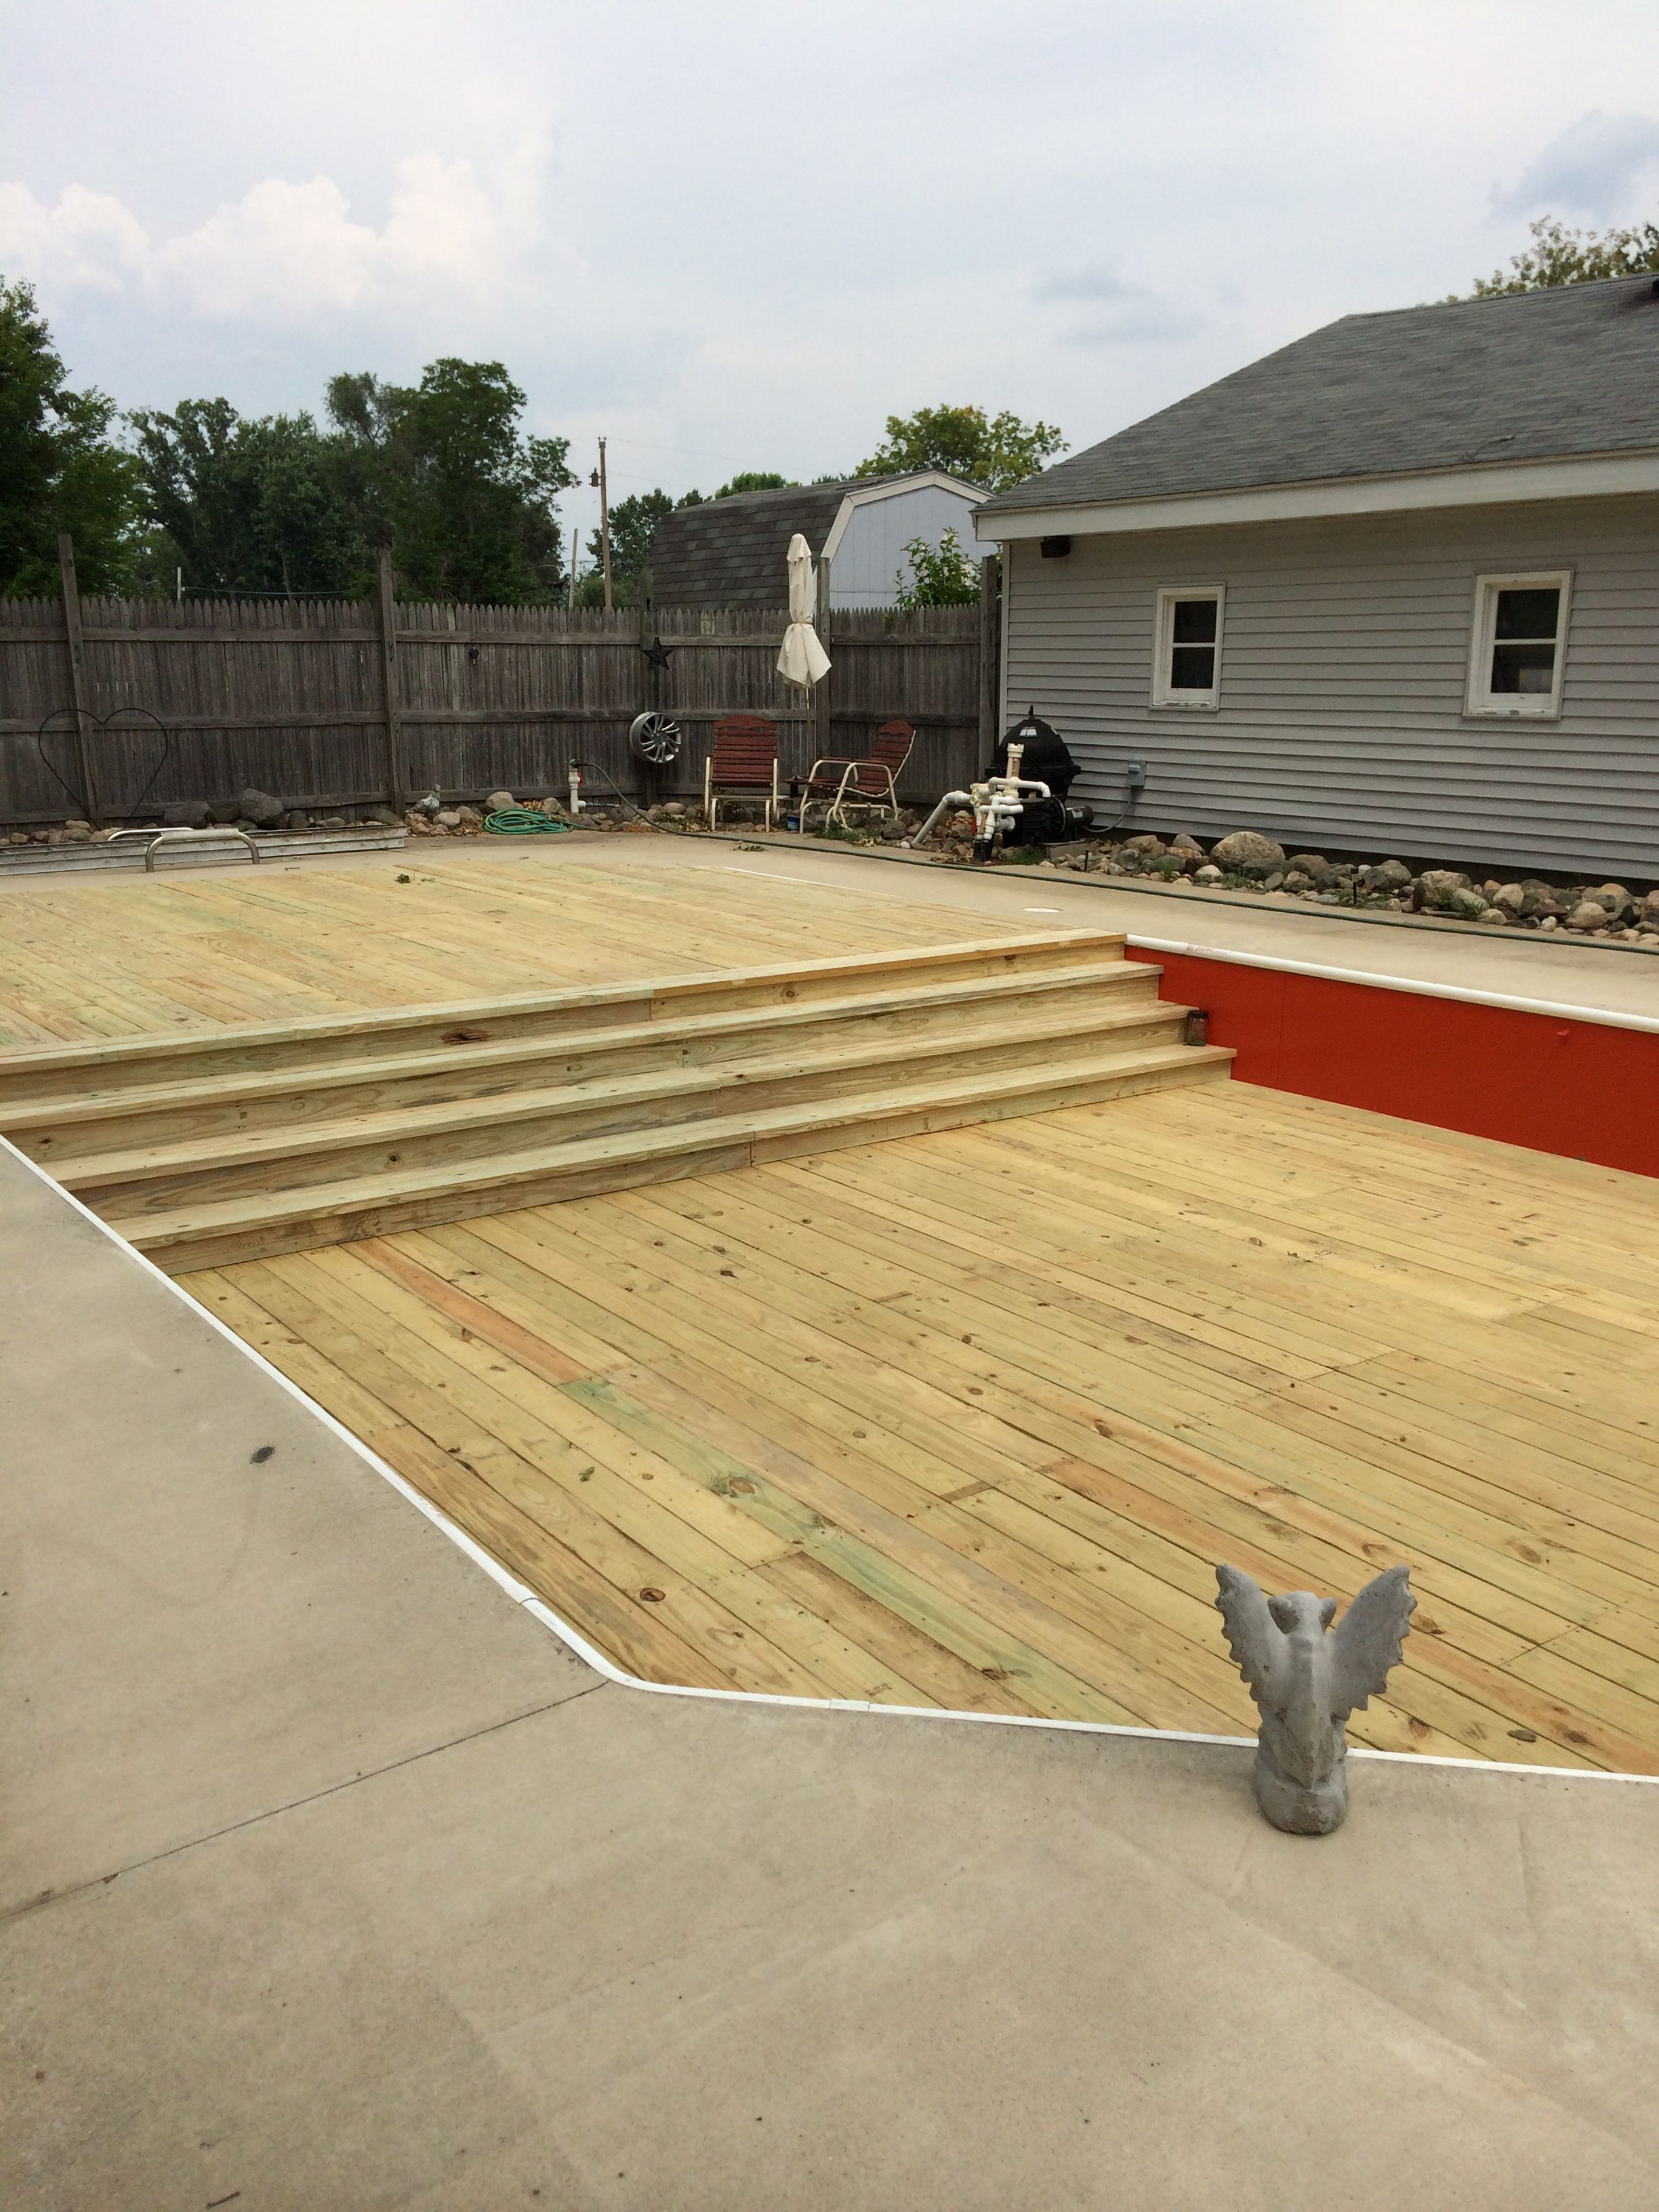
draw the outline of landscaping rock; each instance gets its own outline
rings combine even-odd
[[[1425,871],[1418,880],[1419,897],[1423,905],[1431,909],[1451,911],[1454,893],[1472,890],[1469,877],[1454,871],[1435,869]]]
[[[1507,924],[1510,918],[1504,911],[1497,906],[1487,906],[1472,918],[1480,924],[1502,926]]]
[[[368,819],[371,823],[393,830],[404,826],[404,819],[387,805],[375,805],[369,812]]]
[[[90,843],[94,836],[91,823],[80,819],[71,818],[64,823],[61,835],[64,843]]]
[[[238,817],[245,818],[258,829],[274,830],[282,826],[287,810],[284,801],[251,787],[243,792],[238,803]]]
[[[235,823],[240,817],[241,809],[240,801],[217,801],[211,804],[210,811],[212,821],[216,824],[223,825]]]
[[[1129,873],[1151,873],[1156,872],[1158,862],[1166,856],[1168,850],[1160,836],[1148,833],[1126,839],[1116,849],[1115,857],[1121,871]]]
[[[1261,878],[1284,868],[1286,858],[1283,847],[1261,833],[1246,830],[1230,834],[1213,846],[1211,858],[1225,870]]]
[[[1635,913],[1635,902],[1627,889],[1620,884],[1610,883],[1588,890],[1587,896],[1601,903],[1612,920],[1620,922]]]
[[[512,810],[517,807],[518,802],[510,792],[498,791],[489,795],[485,802],[485,812],[491,813]]]
[[[204,829],[213,824],[215,809],[205,800],[186,800],[170,803],[164,807],[161,818],[162,828]]]
[[[1322,854],[1304,853],[1291,855],[1287,863],[1287,871],[1302,875],[1314,888],[1322,887],[1333,872],[1331,863]]]
[[[457,825],[465,834],[477,834],[483,830],[483,817],[479,809],[465,804],[456,810],[458,819]]]
[[[1308,875],[1299,868],[1291,867],[1285,873],[1283,879],[1282,887],[1286,892],[1298,896],[1316,887]]]
[[[1366,867],[1360,872],[1360,880],[1367,890],[1393,894],[1407,887],[1413,880],[1410,871],[1398,860],[1391,859]]]
[[[1527,896],[1525,889],[1520,882],[1500,885],[1492,896],[1492,903],[1512,918],[1520,918],[1525,907]]]
[[[1609,927],[1607,908],[1597,899],[1585,899],[1573,908],[1567,917],[1566,926],[1571,929],[1583,933],[1604,931]]]
[[[452,808],[441,808],[432,816],[434,825],[451,832],[461,827],[462,817],[459,810]]]
[[[280,826],[289,832],[304,832],[311,827],[311,817],[302,809],[290,809],[283,816]]]
[[[1223,881],[1223,871],[1210,862],[1194,871],[1193,880],[1195,884],[1205,887],[1218,885]]]
[[[1202,863],[1206,858],[1203,847],[1185,833],[1179,833],[1170,841],[1170,850],[1173,853],[1189,857],[1196,863]]]

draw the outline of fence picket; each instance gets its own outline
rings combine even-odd
[[[603,795],[610,778],[635,798],[643,787],[626,740],[631,718],[650,702],[677,716],[688,733],[680,763],[660,780],[661,797],[699,795],[707,728],[724,714],[758,711],[779,720],[784,774],[803,774],[814,748],[812,708],[775,674],[776,648],[788,617],[783,608],[657,609],[649,615],[644,641],[657,635],[672,653],[652,700],[638,611],[396,602],[398,741],[406,788],[471,799],[505,787],[524,797],[562,788],[573,753],[593,770],[590,789]],[[154,725],[91,728],[95,775],[110,819],[122,818],[148,782],[147,815],[178,799],[233,799],[250,783],[304,807],[360,807],[385,800],[388,758],[379,608],[374,600],[85,599],[82,606],[85,701],[100,719],[121,707],[148,708],[168,729],[167,754],[158,775]],[[902,716],[919,729],[906,793],[920,799],[971,779],[980,762],[980,609],[837,610],[828,623],[830,749],[855,751],[882,720]],[[61,602],[40,598],[0,601],[0,825],[61,820],[67,805],[35,742],[40,723],[68,699]],[[57,766],[74,759],[71,724],[46,742]]]

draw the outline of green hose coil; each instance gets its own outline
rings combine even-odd
[[[536,809],[515,807],[490,813],[483,824],[487,832],[502,835],[519,835],[567,832],[570,827],[567,822],[549,816]]]

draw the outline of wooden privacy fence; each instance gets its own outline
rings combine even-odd
[[[785,775],[803,775],[815,753],[860,750],[880,722],[900,716],[919,730],[904,795],[921,799],[971,779],[990,752],[994,685],[982,643],[996,632],[982,607],[837,611],[825,623],[833,672],[808,702],[775,673],[787,613],[760,609],[598,611],[396,602],[386,573],[377,600],[78,600],[66,554],[64,599],[0,600],[0,821],[26,824],[79,813],[96,821],[154,814],[173,799],[230,800],[251,785],[306,809],[397,805],[434,787],[449,799],[477,799],[500,787],[533,796],[562,788],[573,756],[589,764],[588,794],[604,797],[608,776],[632,798],[647,789],[626,740],[632,717],[649,707],[672,714],[686,732],[679,764],[659,774],[649,797],[699,797],[709,725],[734,710],[765,713],[779,721]]]

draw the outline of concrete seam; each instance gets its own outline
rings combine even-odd
[[[459,1736],[416,1750],[395,1759],[192,1837],[61,1891],[51,1891],[0,1912],[0,1926],[76,1898],[191,1850],[313,1804],[417,1763],[578,1702],[609,1686],[597,1681],[563,1697],[482,1725]]]

